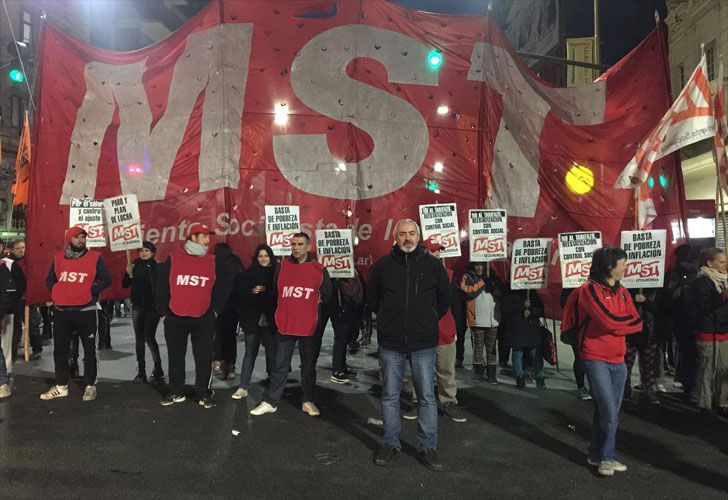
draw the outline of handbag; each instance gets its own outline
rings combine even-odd
[[[540,323],[539,333],[541,338],[541,350],[543,358],[547,363],[553,366],[557,363],[558,356],[557,353],[557,347],[551,331],[542,323]]]

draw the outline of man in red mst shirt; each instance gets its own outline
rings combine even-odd
[[[67,247],[55,255],[46,279],[46,285],[51,294],[54,305],[54,357],[56,384],[40,396],[43,401],[68,396],[69,364],[69,352],[74,331],[78,334],[84,350],[84,369],[85,389],[82,397],[83,401],[91,401],[96,398],[97,358],[96,360],[97,303],[100,292],[111,285],[111,278],[108,270],[99,253],[86,247],[87,232],[81,226],[74,226],[67,230],[66,237],[69,241]]]
[[[193,223],[183,248],[172,252],[165,262],[157,266],[156,306],[158,314],[164,319],[164,329],[168,352],[169,365],[168,369],[170,393],[160,404],[167,406],[185,401],[185,360],[188,341],[190,337],[195,363],[195,383],[199,406],[206,408],[215,407],[210,387],[213,339],[215,328],[215,319],[223,308],[231,287],[230,273],[223,262],[216,262],[215,255],[207,252],[212,230],[202,223]]]
[[[269,385],[263,397],[263,401],[250,412],[253,416],[275,412],[282,396],[295,346],[298,341],[301,370],[301,383],[303,395],[301,410],[311,416],[319,416],[320,412],[314,401],[313,391],[316,383],[316,363],[320,348],[320,338],[316,334],[319,315],[319,306],[321,302],[328,302],[331,292],[331,281],[327,271],[309,254],[310,246],[310,237],[304,233],[296,233],[291,240],[291,256],[283,259],[276,279],[278,299],[275,320],[278,333],[276,337],[277,350],[276,365],[271,372]]]

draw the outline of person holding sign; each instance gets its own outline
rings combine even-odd
[[[372,269],[366,289],[366,301],[377,316],[379,353],[383,384],[381,400],[384,434],[384,442],[373,458],[376,465],[385,466],[400,453],[401,445],[399,436],[401,427],[400,402],[405,366],[409,362],[418,403],[418,440],[421,448],[419,460],[426,466],[434,470],[442,470],[442,464],[437,455],[437,401],[434,388],[435,380],[436,351],[439,341],[438,321],[449,309],[450,284],[444,266],[419,244],[421,235],[419,227],[412,219],[402,219],[394,227],[395,244],[391,252],[377,261]]]
[[[210,388],[213,340],[216,317],[221,313],[231,288],[231,280],[235,273],[222,262],[218,262],[213,254],[207,252],[212,232],[205,224],[193,222],[190,226],[188,238],[182,249],[173,251],[166,261],[157,265],[157,278],[155,296],[156,311],[164,321],[164,331],[168,350],[170,395],[161,402],[164,407],[185,401],[185,361],[188,341],[190,337],[195,363],[195,384],[199,405],[206,409],[215,407]]]
[[[700,269],[699,276],[693,287],[694,299],[697,309],[697,323],[695,327],[695,337],[700,358],[696,382],[697,394],[697,405],[704,414],[712,418],[712,412],[714,407],[725,413],[728,408],[728,273],[725,251],[717,248],[702,249],[700,256]]]
[[[46,285],[51,294],[54,305],[54,359],[56,384],[40,396],[43,401],[68,396],[69,362],[69,353],[73,336],[77,332],[84,351],[84,371],[85,387],[82,399],[89,402],[96,398],[97,359],[96,352],[97,314],[96,310],[99,294],[110,285],[112,281],[107,267],[99,253],[86,247],[87,232],[80,225],[67,229],[68,246],[55,255],[46,278]]]
[[[627,371],[624,359],[626,351],[625,336],[642,331],[642,321],[636,310],[630,292],[619,283],[626,270],[627,253],[619,247],[606,246],[595,251],[592,259],[589,280],[577,289],[575,300],[566,303],[575,305],[579,320],[577,340],[591,389],[594,407],[591,444],[588,453],[587,464],[599,467],[597,472],[604,477],[628,470],[626,466],[616,460],[616,436]]]
[[[147,382],[145,351],[145,344],[149,347],[154,365],[151,376],[155,381],[161,381],[164,376],[159,347],[156,338],[156,331],[159,321],[159,316],[155,310],[154,293],[156,274],[155,245],[149,241],[143,241],[142,247],[138,252],[138,258],[127,266],[122,282],[122,288],[131,288],[132,322],[135,335],[135,345],[138,368],[138,372],[134,380],[143,382]]]
[[[500,313],[497,302],[498,298],[505,288],[505,284],[494,273],[492,277],[486,273],[486,263],[475,262],[462,278],[460,287],[467,299],[467,323],[471,330],[473,350],[473,370],[477,379],[482,380],[487,372],[487,380],[493,384],[497,384],[497,351],[496,347]]]
[[[301,385],[303,394],[302,411],[312,417],[319,416],[320,412],[314,401],[314,390],[316,382],[316,364],[321,344],[320,337],[316,335],[320,312],[320,303],[328,303],[331,293],[331,282],[328,272],[310,254],[310,238],[306,233],[298,232],[291,238],[291,256],[283,259],[276,278],[277,290],[277,307],[275,315],[275,324],[278,330],[276,338],[277,350],[276,365],[271,374],[270,381],[262,400],[249,414],[258,416],[276,411],[284,390],[295,347],[298,343],[301,368]]]

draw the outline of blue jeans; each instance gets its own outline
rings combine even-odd
[[[5,358],[3,350],[0,344],[0,385],[9,384],[9,378]]]
[[[544,379],[544,362],[540,347],[534,347],[532,348],[513,348],[513,364],[516,377],[524,377],[523,362],[524,352],[529,351],[534,372],[534,379]]]
[[[618,427],[619,413],[622,401],[627,374],[626,363],[610,363],[598,360],[583,360],[593,400],[594,408],[592,431],[592,440],[589,450],[589,457],[594,460],[614,460],[616,456],[616,435]]]
[[[400,397],[405,366],[409,358],[414,388],[418,403],[418,441],[421,449],[435,449],[437,445],[437,402],[435,392],[435,381],[436,347],[424,349],[407,354],[379,347],[379,353],[383,382],[381,402],[385,443],[401,451],[399,435],[401,430]]]

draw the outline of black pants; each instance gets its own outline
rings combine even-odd
[[[69,378],[69,365],[70,347],[73,336],[77,334],[83,346],[84,354],[84,379],[86,385],[95,385],[97,376],[96,340],[97,326],[96,310],[86,311],[66,311],[56,308],[54,312],[54,358],[56,381],[56,385],[67,385]]]
[[[256,359],[258,355],[261,343],[264,346],[266,362],[266,371],[269,376],[276,366],[276,332],[269,326],[260,327],[256,325],[246,328],[245,337],[245,353],[242,364],[240,378],[240,388],[249,389]]]
[[[145,358],[145,344],[149,347],[155,368],[161,368],[161,360],[159,347],[156,338],[156,330],[160,319],[158,314],[153,310],[146,310],[134,307],[132,311],[132,321],[135,334],[135,343],[138,366],[140,372],[144,372],[146,367]]]
[[[230,362],[234,365],[237,357],[237,338],[236,333],[237,327],[240,317],[240,311],[226,308],[216,320],[216,329],[213,347],[214,351],[214,360]]]
[[[270,376],[270,383],[262,399],[275,407],[279,404],[285,387],[287,376],[296,344],[298,345],[301,368],[301,384],[303,395],[303,402],[314,402],[314,389],[316,382],[316,363],[321,342],[319,334],[308,337],[299,337],[277,333],[276,338],[277,353],[276,358],[276,364]]]
[[[113,314],[113,301],[101,301],[100,304],[101,308],[98,312],[98,331],[99,339],[98,338],[99,348],[111,348],[110,335],[110,327]]]
[[[358,333],[359,317],[359,312],[355,309],[344,309],[340,310],[323,312],[320,319],[318,334],[321,342],[323,337],[323,333],[330,318],[334,332],[334,340],[332,358],[332,370],[334,373],[342,371],[346,366],[346,356],[348,344],[355,339]]]
[[[584,387],[585,383],[585,368],[584,361],[580,358],[578,346],[576,344],[572,344],[571,347],[574,355],[573,370],[577,387],[580,389]]]
[[[39,307],[41,317],[42,317],[43,328],[42,331],[42,338],[46,340],[52,340],[53,336],[53,307],[44,305]]]
[[[215,318],[211,313],[198,318],[186,317],[181,317],[170,314],[164,319],[164,331],[167,344],[169,363],[168,371],[170,390],[171,395],[184,395],[185,375],[185,361],[188,341],[190,337],[195,365],[195,384],[198,398],[204,398],[210,395],[212,348],[215,326]]]

